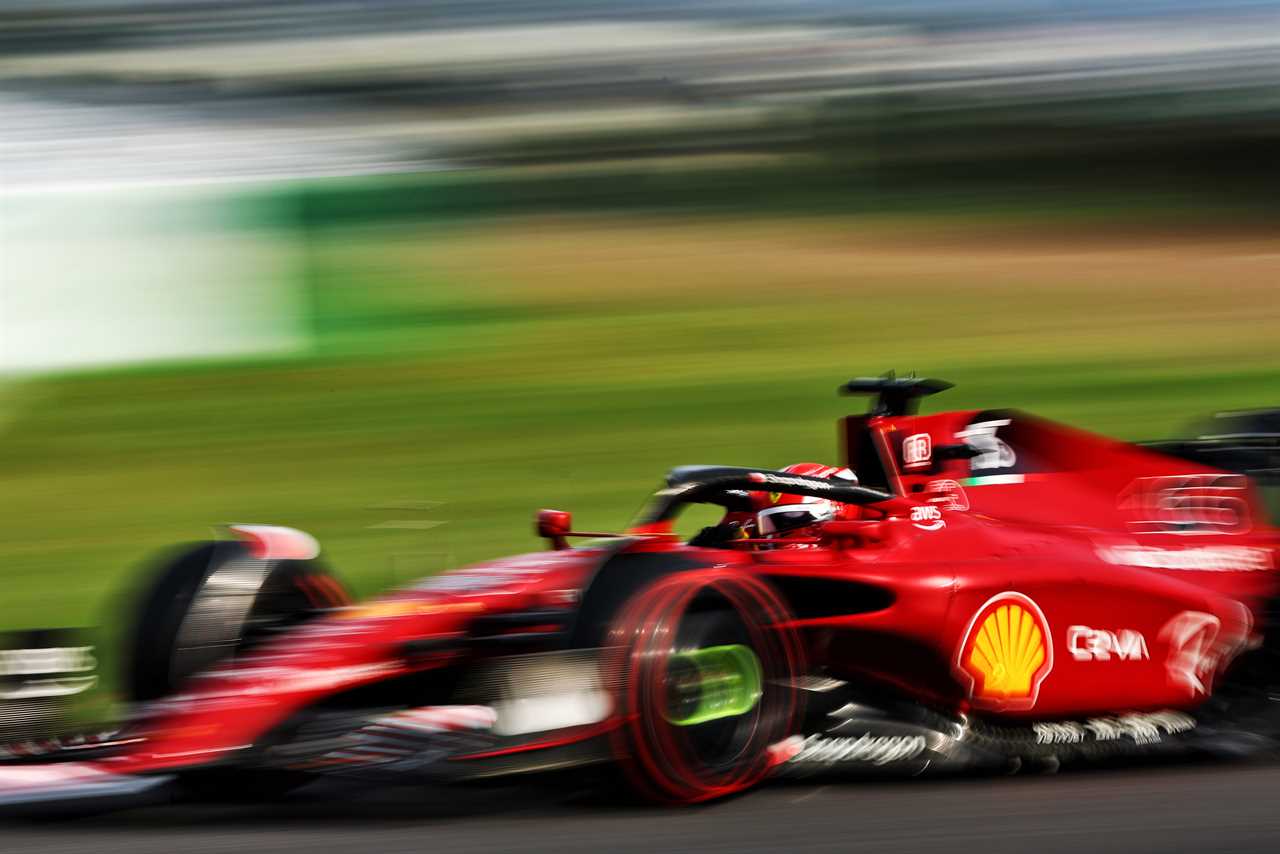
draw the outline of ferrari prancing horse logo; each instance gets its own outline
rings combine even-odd
[[[1030,709],[1036,704],[1040,685],[1053,667],[1052,635],[1043,612],[1028,596],[1007,590],[991,598],[978,609],[965,632],[956,663],[957,674],[968,684],[971,701],[976,707],[1002,709]]]

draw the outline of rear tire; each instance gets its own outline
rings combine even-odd
[[[1247,737],[1267,740],[1270,753],[1280,750],[1280,598],[1273,598],[1267,602],[1261,615],[1262,643],[1256,648],[1244,652],[1231,664],[1198,714],[1213,725],[1226,730],[1235,730]]]

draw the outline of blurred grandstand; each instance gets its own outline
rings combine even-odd
[[[1134,202],[1151,210],[1267,210],[1272,203],[1280,86],[1280,1],[1203,3],[1002,0],[853,2],[515,0],[511,2],[82,0],[53,4],[16,0],[0,9],[0,238],[8,247],[0,332],[0,370],[306,350],[304,310],[317,227],[404,219],[607,209],[765,213],[788,210],[899,210],[912,207],[1095,209]]]
[[[892,178],[895,164],[963,173],[978,165],[1102,153],[1149,163],[1152,148],[1168,153],[1180,174],[1211,145],[1232,168],[1264,153],[1280,102],[1280,3],[1102,2],[865,2],[714,0],[603,3],[586,0],[520,0],[508,3],[304,0],[240,2],[74,0],[61,4],[9,3],[0,14],[0,118],[7,130],[1,164],[7,185],[381,172],[484,165],[613,164],[640,160],[822,157],[825,165]]]

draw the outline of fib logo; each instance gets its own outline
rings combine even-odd
[[[1028,709],[1034,707],[1041,684],[1053,666],[1053,650],[1049,627],[1043,612],[1028,596],[1008,590],[991,598],[975,613],[965,633],[956,663],[957,673],[968,689],[974,706],[999,709]]]

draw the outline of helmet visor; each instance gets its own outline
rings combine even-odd
[[[766,537],[810,526],[831,516],[831,511],[827,503],[804,505],[789,505],[770,508],[759,512],[757,517],[759,536]]]

